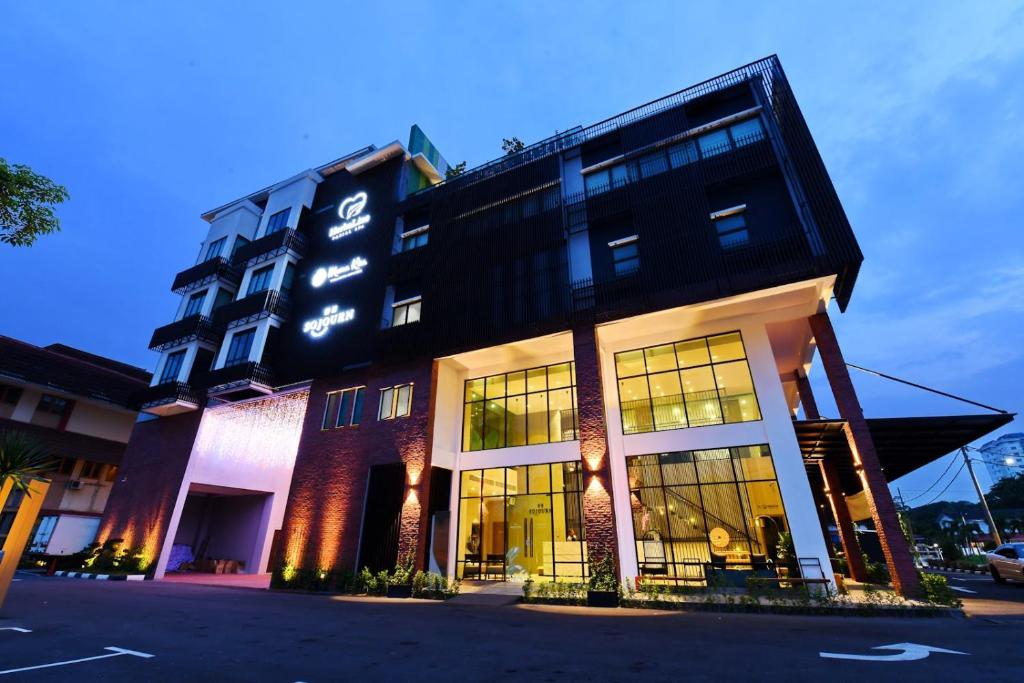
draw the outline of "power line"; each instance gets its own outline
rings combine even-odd
[[[963,470],[966,465],[966,462],[964,462],[954,475],[953,477],[943,490],[938,493],[934,498],[924,505],[929,505],[937,500],[945,493]]]
[[[951,458],[946,468],[940,476],[936,479],[934,483],[917,495],[909,499],[911,501],[915,500],[924,496],[941,481],[948,472],[952,466],[958,459],[956,458],[954,453],[950,453]]]
[[[861,371],[870,374],[886,379],[904,384],[946,397],[999,413],[1007,415],[1008,411],[997,408],[946,392],[929,387],[896,377],[874,370],[866,368],[847,362],[847,366]]]

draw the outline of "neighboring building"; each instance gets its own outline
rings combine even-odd
[[[997,482],[1003,479],[1017,476],[1024,472],[1024,433],[1010,433],[988,442],[980,447],[985,465],[993,483]]]
[[[99,534],[145,548],[158,576],[188,559],[238,561],[250,573],[279,567],[389,569],[400,556],[461,578],[579,580],[596,558],[615,557],[622,576],[681,583],[703,582],[708,572],[771,567],[781,531],[790,531],[804,572],[832,580],[831,566],[808,470],[840,453],[849,466],[830,480],[846,544],[853,537],[842,494],[861,490],[895,574],[909,586],[917,577],[880,466],[888,451],[873,446],[825,310],[847,306],[863,258],[777,59],[772,56],[586,128],[577,127],[445,181],[446,163],[416,127],[409,143],[363,149],[211,211],[196,264],[176,275],[172,289],[182,297],[173,321],[154,332],[150,347],[162,354],[142,408],[159,419],[138,424]],[[807,417],[817,418],[805,378],[816,352],[822,357],[844,420],[793,421],[802,400]],[[843,430],[851,429],[863,466],[857,476]],[[897,475],[915,455],[885,470]]]
[[[24,432],[57,457],[55,471],[45,474],[52,482],[43,503],[30,547],[31,552],[65,555],[80,551],[93,540],[138,414],[133,407],[133,395],[148,385],[151,375],[144,370],[60,344],[39,347],[0,335],[0,430]],[[5,511],[0,514],[0,544],[10,527],[21,496],[15,494],[8,500]]]

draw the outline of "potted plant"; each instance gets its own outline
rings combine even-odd
[[[617,607],[619,603],[619,585],[614,561],[609,555],[591,564],[591,570],[588,584],[587,599],[588,606],[601,607]]]
[[[410,554],[402,560],[400,560],[388,579],[386,596],[390,598],[412,598],[414,569],[414,563]]]

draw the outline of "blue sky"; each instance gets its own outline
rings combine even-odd
[[[1024,374],[1024,240],[1021,235],[1024,140],[1024,3],[683,3],[675,2],[367,3],[30,3],[0,0],[0,62],[5,66],[0,111],[0,155],[50,176],[70,188],[72,200],[59,210],[64,230],[29,249],[0,249],[8,294],[0,301],[0,333],[42,344],[59,341],[151,368],[157,357],[145,349],[152,329],[171,320],[176,302],[169,290],[172,275],[193,261],[206,228],[199,213],[369,143],[406,140],[411,123],[419,123],[450,161],[468,160],[470,167],[499,155],[502,136],[534,141],[573,125],[590,123],[763,56],[779,54],[867,258],[849,310],[835,321],[848,360],[1018,412],[1024,410],[1021,391]],[[854,378],[868,416],[970,413],[969,407],[860,374]],[[945,459],[897,482],[906,496],[927,503],[946,483],[921,496],[947,465]],[[813,377],[823,414],[837,414],[818,370]],[[973,496],[964,474],[949,486],[946,499]]]

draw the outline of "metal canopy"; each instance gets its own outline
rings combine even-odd
[[[892,418],[872,418],[866,420],[886,479],[890,482],[988,434],[1014,420],[1014,414],[971,415]],[[824,457],[835,463],[845,495],[852,495],[861,491],[862,486],[853,466],[853,458],[844,432],[845,420],[795,420],[794,425],[805,464],[813,464]]]

